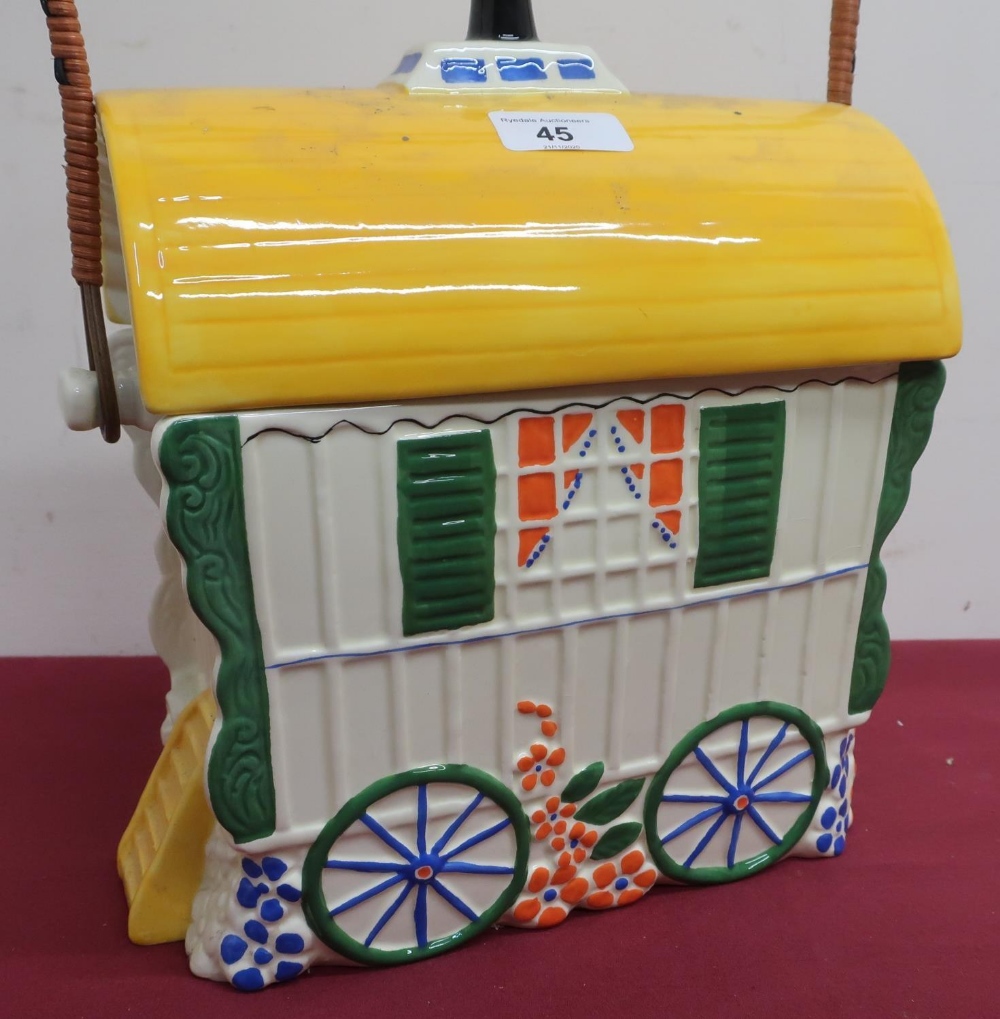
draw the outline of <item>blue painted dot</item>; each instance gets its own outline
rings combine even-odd
[[[274,898],[265,901],[260,908],[260,913],[263,919],[268,922],[274,922],[282,918],[284,914],[284,909],[278,899]]]
[[[636,492],[634,497],[636,500],[640,500],[642,496],[641,497],[641,493],[637,492]]]
[[[550,816],[550,820],[554,822],[558,820],[558,814],[554,813],[553,812]]]
[[[570,842],[570,848],[574,848],[575,849],[578,845],[579,843],[577,839],[572,839]]]
[[[262,876],[263,871],[259,865],[249,858],[244,858],[242,861],[242,868],[245,874],[252,878],[258,878]]]
[[[261,944],[266,944],[268,939],[268,933],[263,924],[256,920],[250,920],[244,926],[244,932],[250,939]]]
[[[840,742],[839,751],[841,756],[845,755],[848,745],[848,740],[846,737]]]
[[[618,452],[623,455],[626,451],[625,447],[623,445],[619,445],[621,446],[618,446]]]
[[[843,832],[843,821],[839,820],[838,821],[835,827],[835,831],[839,834]]]
[[[634,492],[635,492],[636,488],[635,484],[629,484],[629,491]]]
[[[545,545],[549,543],[551,539],[551,535],[545,535],[542,539],[542,544]]]
[[[846,796],[847,782],[847,777],[846,775],[842,777],[840,784],[839,791],[841,796]]]
[[[262,883],[255,886],[248,878],[244,877],[240,882],[237,889],[236,896],[237,900],[241,906],[248,909],[252,909],[256,907],[257,902],[261,895],[266,894],[268,890],[268,886]]]
[[[833,771],[830,783],[830,789],[836,789],[841,777],[842,770],[840,765],[836,765]]]
[[[534,559],[529,559],[525,565],[525,568],[530,568],[532,567],[534,563]]]
[[[624,475],[628,475],[628,468],[626,467],[622,467],[620,472]]]
[[[830,829],[834,824],[837,817],[836,807],[830,806],[824,812],[821,818],[821,824],[824,829]]]
[[[265,857],[262,861],[262,868],[268,879],[272,881],[276,881],[284,875],[288,868],[286,864],[278,858],[272,857]]]
[[[265,948],[261,947],[256,950],[253,957],[254,961],[257,965],[263,966],[272,961],[273,957],[271,953]]]
[[[588,434],[589,434],[590,439],[596,437],[597,433],[597,429],[591,429]]]
[[[848,808],[848,803],[845,799],[839,807],[838,812],[842,818],[843,817],[846,816]]]
[[[535,770],[537,772],[541,772],[542,770],[542,766],[540,765],[536,765]]]
[[[298,902],[301,897],[301,891],[290,884],[282,884],[277,887],[276,891],[281,898],[288,902]]]
[[[592,444],[589,440],[585,440],[584,444],[584,448],[588,449],[591,448]]]
[[[256,969],[244,969],[235,974],[232,978],[232,984],[239,990],[248,992],[262,989],[264,985],[264,978],[260,971]]]
[[[619,877],[615,882],[614,887],[620,891],[625,889],[628,885],[628,879],[624,877]]]
[[[543,896],[544,900],[550,902],[556,898],[557,894],[556,889],[548,889]]]
[[[248,947],[247,943],[241,938],[233,934],[228,934],[223,938],[220,948],[220,954],[223,962],[228,965],[233,964],[241,959],[245,953]]]
[[[583,477],[582,473],[578,472],[576,477],[574,481],[574,488],[579,489],[582,482],[582,477]]]
[[[570,502],[568,500],[563,502],[562,507],[563,510],[567,510],[570,506]]]
[[[841,836],[836,839],[834,846],[834,853],[837,857],[843,853],[846,843],[844,836]]]
[[[828,852],[833,842],[833,836],[829,833],[823,833],[817,840],[817,849],[822,853]]]
[[[302,964],[288,961],[280,961],[276,968],[276,979],[279,981],[288,981],[299,975],[303,970]]]
[[[284,954],[292,955],[298,954],[304,950],[304,940],[299,934],[291,933],[285,933],[278,936],[275,944],[278,951]]]
[[[675,542],[671,542],[670,544],[670,548],[675,549],[677,548],[677,543]]]
[[[617,427],[612,425],[610,430],[612,435],[616,434],[617,432]]]
[[[652,524],[652,526],[654,530],[658,529],[659,525],[654,521]]]

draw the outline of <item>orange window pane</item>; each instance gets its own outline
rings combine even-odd
[[[541,466],[553,463],[555,456],[554,420],[551,416],[541,418],[524,418],[519,421],[518,454],[520,467]]]
[[[521,475],[518,479],[518,496],[519,516],[522,521],[541,520],[552,520],[556,515],[556,479],[552,472]]]
[[[679,533],[681,522],[681,512],[678,510],[669,510],[671,511],[661,512],[656,514],[656,518],[673,536]]]
[[[661,405],[653,408],[651,414],[652,421],[651,430],[651,452],[656,453],[668,453],[680,451],[683,447],[684,441],[685,408],[681,405]]]
[[[655,461],[651,465],[650,488],[650,505],[655,507],[672,505],[678,502],[683,494],[683,462],[679,459]]]
[[[645,430],[645,411],[641,410],[627,410],[617,412],[617,419],[628,432],[636,442],[642,444]]]
[[[645,465],[641,464],[632,464],[629,468],[633,475],[640,480],[644,478],[645,472]]]
[[[579,441],[583,434],[591,425],[594,415],[590,413],[565,414],[562,419],[562,439],[563,451],[566,452]]]
[[[540,527],[521,530],[519,536],[518,566],[522,567],[525,566],[532,553],[549,531],[548,527]]]

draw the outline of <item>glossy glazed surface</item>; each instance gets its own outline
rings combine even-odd
[[[420,98],[395,89],[365,92],[176,92],[105,94],[100,109],[117,202],[143,397],[151,411],[170,413],[393,399],[949,356],[959,347],[960,313],[953,264],[940,216],[924,177],[897,140],[858,111],[823,105],[604,95],[518,95],[518,110],[613,113],[636,143],[633,153],[508,152],[487,117],[499,97]]]

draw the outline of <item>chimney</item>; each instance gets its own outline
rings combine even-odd
[[[531,4],[531,0],[472,0],[467,40],[530,41],[537,40],[537,36]]]

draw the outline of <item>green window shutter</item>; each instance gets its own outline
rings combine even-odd
[[[785,402],[705,408],[700,417],[699,506],[699,546],[693,586],[700,588],[766,577],[770,574],[774,548],[782,476],[785,436]]]
[[[487,622],[494,617],[494,593],[496,472],[490,431],[481,430],[402,440],[397,443],[398,548],[403,587],[403,633],[407,636]]]

